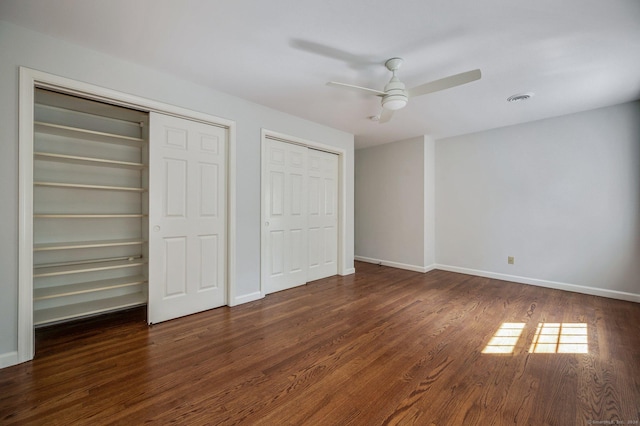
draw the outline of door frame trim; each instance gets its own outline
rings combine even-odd
[[[352,269],[346,267],[349,263],[346,258],[347,248],[346,234],[347,224],[347,213],[346,209],[347,203],[346,197],[347,191],[346,182],[347,170],[346,157],[347,151],[341,148],[273,131],[263,128],[261,131],[261,185],[260,198],[261,212],[260,235],[260,297],[265,297],[265,284],[267,280],[267,271],[265,263],[266,255],[266,243],[264,239],[266,217],[264,207],[264,194],[266,177],[265,176],[264,160],[266,157],[266,140],[269,139],[302,146],[338,155],[338,236],[337,240],[338,246],[337,258],[339,275],[348,275],[353,273]]]
[[[227,260],[226,265],[227,305],[232,306],[236,304],[236,158],[236,122],[230,120],[102,87],[21,66],[19,72],[19,110],[18,125],[19,161],[18,184],[19,188],[18,245],[18,339],[17,363],[21,363],[33,359],[35,351],[33,312],[33,146],[34,97],[35,88],[45,88],[90,99],[147,112],[156,112],[226,128],[228,129],[227,152]]]

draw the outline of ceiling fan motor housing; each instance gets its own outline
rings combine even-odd
[[[394,75],[387,85],[385,87],[384,91],[386,94],[382,98],[382,107],[389,110],[397,110],[401,109],[406,106],[408,101],[408,97],[405,89],[405,85]]]

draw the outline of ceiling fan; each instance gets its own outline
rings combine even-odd
[[[468,83],[477,80],[481,78],[481,70],[477,69],[446,77],[420,85],[410,89],[406,89],[404,83],[400,81],[395,72],[401,67],[404,61],[402,58],[395,57],[388,60],[385,63],[386,68],[393,73],[389,82],[385,86],[383,91],[349,84],[330,81],[326,85],[354,90],[371,94],[381,97],[381,103],[383,110],[379,118],[379,123],[384,123],[389,121],[393,115],[394,111],[404,108],[410,98],[419,96],[443,90]]]

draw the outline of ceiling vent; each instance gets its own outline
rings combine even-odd
[[[509,97],[507,99],[508,102],[518,102],[527,100],[531,98],[534,94],[532,93],[524,93],[520,94],[516,94]]]

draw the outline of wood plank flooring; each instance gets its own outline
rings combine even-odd
[[[36,360],[0,370],[0,425],[190,424],[311,425],[541,425],[640,424],[640,304],[578,294],[441,271],[422,274],[358,262],[356,275],[324,279],[233,308],[225,307],[148,327],[142,309],[37,330]],[[564,334],[574,323],[586,328],[586,336]],[[557,353],[576,349],[586,348],[588,353]],[[517,336],[500,336],[511,333],[509,326],[521,331]],[[502,350],[508,353],[482,353],[488,350]],[[539,332],[544,324],[551,332]]]

